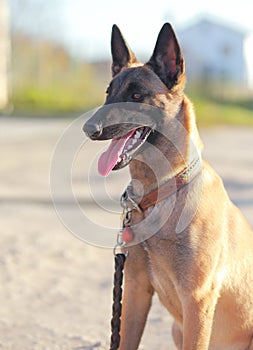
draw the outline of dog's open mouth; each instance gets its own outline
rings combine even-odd
[[[120,138],[116,138],[112,140],[108,148],[100,157],[98,161],[98,170],[101,176],[107,176],[111,170],[117,170],[122,168],[128,164],[131,160],[133,156],[136,152],[143,144],[151,133],[152,129],[148,127],[140,127],[130,131],[124,136]]]

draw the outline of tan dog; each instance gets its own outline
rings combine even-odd
[[[142,335],[154,291],[158,294],[160,300],[174,318],[172,333],[177,348],[185,350],[253,350],[253,232],[240,212],[230,201],[220,178],[208,164],[200,160],[201,142],[196,128],[194,111],[191,103],[183,92],[185,83],[184,64],[181,50],[172,28],[168,23],[161,28],[151,60],[143,65],[139,63],[123,38],[118,28],[114,25],[112,33],[113,79],[109,86],[105,105],[85,124],[84,129],[88,136],[95,140],[113,139],[112,143],[99,160],[99,171],[103,175],[129,164],[132,180],[132,187],[127,194],[138,200],[141,211],[128,207],[131,215],[125,226],[131,226],[135,237],[130,237],[123,233],[123,239],[130,242],[125,267],[125,273],[120,350],[137,350]],[[114,108],[114,103],[139,103],[139,106],[159,107],[160,115],[143,117],[143,123],[129,118],[126,124],[122,121],[122,114]],[[165,189],[161,196],[157,191],[157,187]],[[176,188],[171,189],[172,179]],[[147,217],[153,217],[148,225]],[[140,199],[144,192],[144,200]],[[140,107],[134,116],[140,112]]]

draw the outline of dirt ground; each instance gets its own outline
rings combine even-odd
[[[59,219],[52,203],[49,181],[52,158],[56,143],[63,131],[71,122],[66,119],[39,119],[0,117],[0,282],[0,349],[31,350],[56,350],[109,349],[112,290],[113,258],[112,250],[93,246],[82,241],[69,232]],[[253,128],[220,127],[200,132],[205,144],[205,156],[224,179],[225,184],[233,201],[241,208],[253,227]],[[79,151],[73,174],[74,191],[91,219],[87,221],[82,233],[87,241],[97,244],[100,240],[101,222],[107,222],[108,211],[112,212],[111,227],[117,227],[120,208],[118,202],[118,198],[128,181],[127,171],[113,176],[113,180],[105,181],[96,174],[95,159],[90,166],[91,159],[99,151],[93,143],[87,143]],[[175,349],[170,336],[171,318],[155,297],[141,344],[140,349]],[[64,168],[59,171],[59,184],[62,180],[62,201],[66,212],[73,210],[72,202],[64,201]],[[61,155],[63,166],[69,150],[67,142],[66,153]],[[88,175],[92,186],[86,184]],[[102,204],[102,210],[98,208],[99,200]],[[80,137],[85,138],[80,131]],[[110,209],[103,210],[108,205]]]

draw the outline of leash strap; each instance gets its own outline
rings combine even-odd
[[[113,300],[112,312],[111,327],[111,337],[110,350],[118,350],[120,342],[120,332],[121,316],[122,306],[121,302],[122,298],[122,291],[123,273],[124,265],[126,257],[126,255],[121,253],[115,255],[115,270],[114,277]]]

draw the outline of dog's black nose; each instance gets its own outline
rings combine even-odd
[[[95,140],[96,139],[101,135],[102,131],[102,126],[100,124],[92,122],[88,120],[84,125],[83,127],[83,131],[85,132],[88,137]]]

